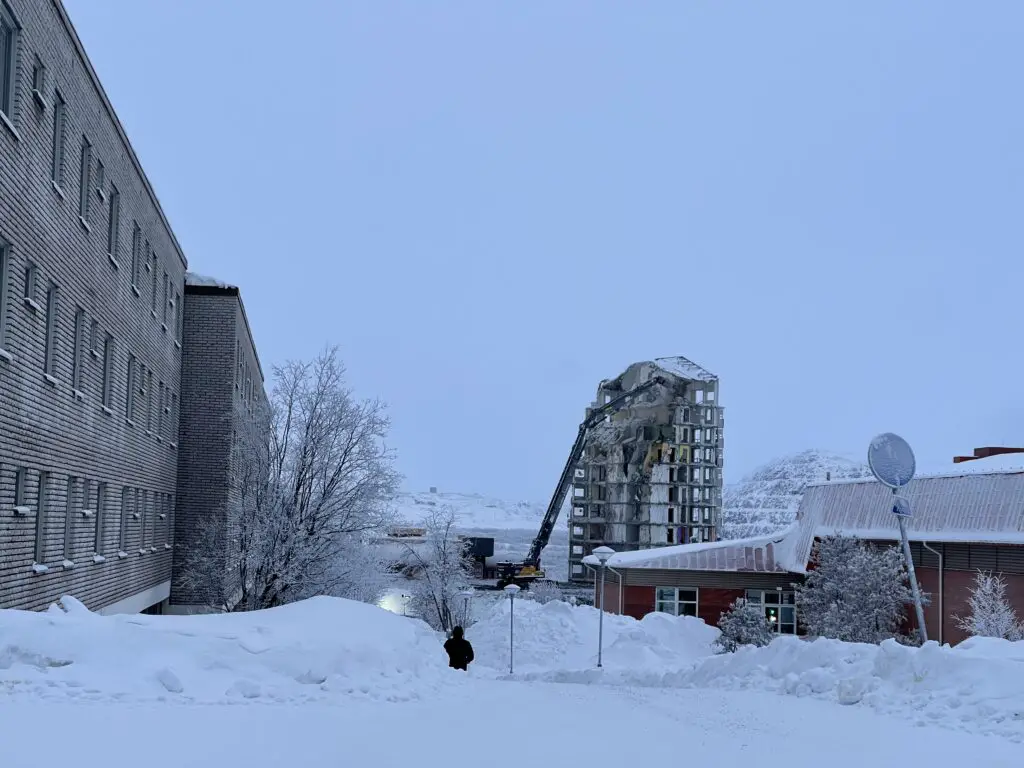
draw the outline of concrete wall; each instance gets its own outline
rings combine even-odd
[[[177,330],[185,270],[185,260],[134,155],[81,50],[61,6],[53,0],[5,0],[19,25],[15,101],[10,122],[0,120],[0,238],[7,245],[6,300],[2,313],[4,353],[0,353],[0,607],[42,608],[63,594],[72,593],[96,610],[150,590],[169,580],[178,451],[172,438],[177,432],[181,351]],[[56,92],[66,102],[63,162],[53,174]],[[82,137],[91,144],[86,217],[80,218]],[[46,369],[48,341],[48,288],[56,286],[51,365]],[[38,100],[31,92],[31,77],[37,60],[46,67]],[[119,202],[116,238],[109,242],[110,204],[116,189]],[[23,514],[15,514],[16,478],[24,478]],[[35,264],[35,290],[26,302],[26,267]],[[129,395],[129,360],[138,362],[133,396]],[[105,364],[104,339],[111,337],[109,366]],[[109,374],[109,397],[104,404],[104,373]],[[40,505],[40,472],[48,483]],[[99,519],[82,514],[99,507]],[[82,314],[76,339],[76,314]]]

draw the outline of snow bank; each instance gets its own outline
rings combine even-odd
[[[596,673],[599,610],[589,606],[574,606],[558,601],[541,604],[527,600],[515,600],[515,671],[517,677],[558,681],[584,681]],[[606,672],[621,670],[677,670],[690,667],[699,659],[712,654],[711,645],[720,632],[697,619],[654,613],[639,621],[630,617],[606,614],[604,620],[604,641],[603,664]],[[467,630],[467,637],[474,645],[477,664],[494,670],[507,672],[509,660],[509,600],[502,600],[491,607],[483,618]]]
[[[823,638],[810,642],[791,637],[781,637],[765,648],[744,648],[736,653],[712,657],[684,674],[666,675],[661,684],[668,686],[767,690],[789,695],[819,697],[847,705],[864,705],[883,714],[912,719],[921,725],[928,724],[1024,740],[1024,643],[977,637],[954,648],[931,642],[921,648],[906,647],[888,639],[879,646],[848,643]]]
[[[416,699],[440,685],[452,682],[439,638],[424,624],[362,603],[322,597],[279,608],[245,614],[190,616],[97,615],[89,612],[80,602],[67,596],[45,613],[0,610],[0,691],[53,698],[140,700],[176,700],[201,702],[326,700],[340,695],[391,701]]]

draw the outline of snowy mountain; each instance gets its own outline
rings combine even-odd
[[[738,483],[726,487],[723,492],[723,518],[720,537],[732,539],[770,534],[785,527],[793,521],[804,489],[810,483],[841,479],[854,479],[872,476],[868,466],[841,455],[818,450],[808,450],[797,454],[779,458],[761,467]]]
[[[403,492],[396,500],[399,516],[413,524],[421,522],[432,508],[449,507],[457,514],[459,528],[488,530],[503,529],[524,529],[537,531],[547,506],[541,503],[524,501],[512,502],[491,498],[476,494],[431,491],[427,492]]]

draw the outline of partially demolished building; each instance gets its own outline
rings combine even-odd
[[[632,364],[616,378],[600,382],[596,399],[587,413],[656,377],[664,383],[654,386],[611,415],[589,433],[582,458],[574,470],[569,522],[569,576],[571,581],[589,581],[593,576],[581,562],[596,546],[607,545],[620,552],[670,545],[716,540],[722,499],[724,410],[719,403],[718,377],[683,357],[670,357]]]

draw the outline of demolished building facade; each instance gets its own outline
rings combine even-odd
[[[602,381],[587,413],[656,377],[662,381],[614,413],[589,432],[582,458],[574,469],[569,516],[569,580],[590,581],[594,575],[581,561],[598,546],[605,545],[622,552],[663,546],[717,540],[722,500],[724,411],[719,400],[718,377],[682,356],[635,363],[614,379]]]

